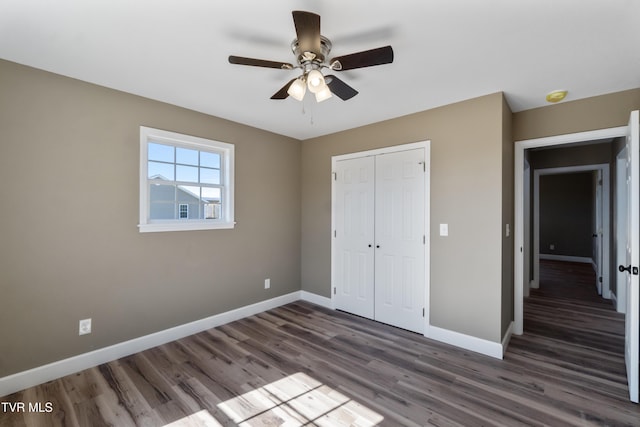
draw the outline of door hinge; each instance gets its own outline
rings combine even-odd
[[[337,237],[337,232],[338,231],[334,230],[334,238]]]
[[[603,282],[603,278],[601,277],[598,278],[600,284],[601,283]]]
[[[423,244],[426,244],[426,235],[423,235]]]
[[[422,317],[425,317],[425,309],[423,306],[422,313]]]
[[[337,173],[335,172],[332,173],[334,180],[335,181],[337,181]]]
[[[420,161],[419,164],[421,164],[423,167],[423,172],[426,172],[426,162],[422,161]]]
[[[333,292],[335,296],[337,291],[335,290],[338,288],[334,287],[333,290],[335,292]]]

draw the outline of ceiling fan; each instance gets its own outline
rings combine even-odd
[[[329,98],[334,94],[343,100],[348,100],[358,94],[356,90],[334,75],[323,75],[321,70],[325,68],[334,71],[341,71],[392,63],[394,56],[392,46],[387,46],[337,57],[327,60],[332,47],[331,41],[320,34],[320,16],[312,12],[300,11],[292,11],[297,37],[291,44],[291,48],[296,57],[297,66],[290,63],[242,57],[231,55],[228,59],[231,64],[245,65],[288,70],[298,69],[302,70],[302,75],[291,80],[271,97],[271,99],[282,100],[290,96],[299,101],[303,99],[307,90],[314,94],[317,102],[321,102]]]

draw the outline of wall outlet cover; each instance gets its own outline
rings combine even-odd
[[[84,319],[79,321],[79,335],[83,335],[91,333],[91,320],[90,318],[88,319]]]

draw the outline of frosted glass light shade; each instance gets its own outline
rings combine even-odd
[[[323,101],[332,97],[332,94],[328,86],[325,84],[323,88],[315,94],[316,100],[318,103]]]
[[[316,93],[321,90],[325,86],[326,86],[323,75],[317,70],[313,70],[308,73],[307,78],[307,82],[308,88],[312,93]]]
[[[299,101],[302,101],[306,92],[306,86],[304,81],[300,77],[291,84],[287,92],[290,96]]]

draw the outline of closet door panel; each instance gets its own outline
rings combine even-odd
[[[374,157],[364,157],[362,158],[350,159],[337,162],[335,182],[335,204],[334,208],[335,221],[334,264],[335,308],[372,319],[374,318],[374,192]]]
[[[424,149],[416,149],[376,156],[375,168],[376,172],[375,185],[375,240],[376,244],[375,257],[375,320],[417,332],[423,333],[424,323],[423,311],[425,298],[425,237],[424,222],[425,190]]]

